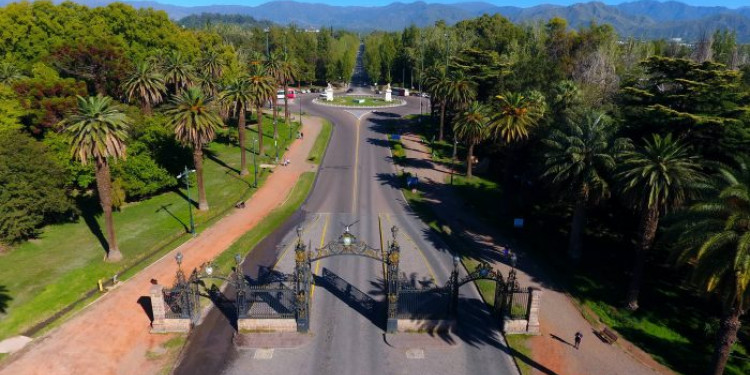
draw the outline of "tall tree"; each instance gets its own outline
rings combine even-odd
[[[251,71],[247,79],[250,89],[252,101],[256,108],[258,140],[259,144],[259,153],[264,154],[263,147],[262,114],[261,108],[263,104],[271,98],[275,98],[275,84],[273,78],[268,74],[263,66],[259,64],[251,64]]]
[[[287,94],[288,90],[288,85],[296,80],[299,73],[298,65],[291,58],[286,52],[282,56],[280,64],[279,77],[283,85],[285,95],[284,97],[285,122],[288,126],[290,121],[289,118],[290,116],[288,102],[288,98]]]
[[[266,73],[272,78],[276,87],[281,84],[282,74],[282,62],[281,53],[274,51],[268,57],[265,64]],[[277,112],[277,98],[274,91],[274,95],[269,98],[272,104],[273,122],[273,138],[276,139],[278,135],[277,120],[278,115]],[[286,101],[286,90],[284,90],[284,97]]]
[[[627,308],[633,311],[638,309],[638,299],[643,277],[646,255],[652,246],[662,213],[679,206],[695,193],[695,187],[704,177],[700,170],[697,157],[691,155],[686,145],[672,138],[671,134],[664,137],[654,133],[652,140],[646,140],[643,146],[623,154],[622,170],[616,175],[622,190],[631,206],[640,212],[640,220],[634,252],[635,252],[634,267],[627,294]]]
[[[454,134],[461,140],[467,144],[468,148],[466,163],[466,174],[468,179],[473,177],[472,171],[473,153],[475,146],[487,138],[488,134],[488,129],[487,125],[489,120],[488,115],[488,111],[486,107],[480,103],[475,101],[467,109],[456,116],[454,127]]]
[[[721,171],[717,182],[708,200],[695,203],[683,212],[677,215],[681,219],[667,231],[674,239],[675,258],[678,264],[692,268],[694,281],[708,293],[716,294],[721,298],[723,313],[720,322],[710,374],[717,375],[723,374],[733,346],[737,339],[737,334],[741,326],[741,318],[750,308],[750,227],[750,170],[745,159],[736,170],[725,169]]]
[[[445,113],[448,102],[446,91],[449,79],[444,68],[433,68],[428,71],[425,80],[426,91],[430,94],[432,103],[438,102],[440,110],[439,133],[439,139],[442,140],[444,135]]]
[[[249,173],[246,166],[245,134],[246,120],[246,109],[253,103],[253,98],[250,86],[246,78],[242,77],[237,79],[231,83],[221,95],[221,100],[225,102],[238,117],[238,131],[239,145],[241,153],[241,158],[240,175],[243,176]]]
[[[153,106],[159,103],[163,100],[163,96],[166,91],[163,77],[154,69],[150,62],[146,61],[142,61],[136,64],[135,69],[131,76],[123,83],[123,88],[129,102],[135,98],[140,101],[142,108],[145,113],[150,114]]]
[[[126,157],[126,146],[125,142],[128,137],[127,133],[131,120],[122,112],[113,105],[110,97],[99,96],[86,98],[77,96],[78,106],[76,111],[63,121],[64,130],[71,135],[71,150],[73,157],[85,165],[93,160],[95,165],[97,189],[104,215],[108,246],[106,260],[115,263],[123,258],[117,244],[112,213],[112,195],[109,159],[117,159]]]
[[[575,260],[581,258],[582,246],[582,236],[585,226],[587,205],[609,196],[611,188],[609,179],[616,166],[616,158],[620,153],[629,148],[629,140],[622,138],[615,138],[616,129],[604,114],[591,111],[578,116],[560,129],[553,129],[550,135],[542,141],[549,150],[545,153],[545,170],[542,177],[550,178],[552,182],[565,190],[574,200],[574,211],[569,238],[568,256]]]
[[[209,208],[206,197],[203,179],[203,147],[215,138],[216,129],[223,124],[220,117],[210,109],[211,98],[205,96],[198,88],[190,88],[173,97],[171,107],[165,112],[169,118],[169,124],[173,127],[178,140],[193,149],[193,156],[199,194],[199,210],[208,210]]]
[[[448,105],[450,105],[454,112],[459,113],[476,97],[476,84],[470,80],[460,71],[457,71],[450,74],[446,82],[443,90],[443,94]],[[442,126],[439,130],[439,141],[443,141],[444,137],[444,130]]]
[[[0,63],[0,84],[4,84],[9,86],[21,79],[25,77],[18,67],[14,64],[8,62]]]

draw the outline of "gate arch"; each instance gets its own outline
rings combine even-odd
[[[398,294],[400,285],[398,275],[400,256],[400,247],[397,241],[398,228],[394,225],[391,229],[393,241],[389,243],[387,254],[380,249],[376,249],[359,240],[350,230],[351,226],[347,225],[343,233],[335,240],[321,248],[307,251],[313,246],[306,247],[302,241],[302,227],[297,228],[298,241],[295,251],[295,275],[297,295],[296,299],[298,304],[298,331],[305,332],[309,331],[310,289],[312,282],[311,266],[313,262],[333,256],[350,255],[369,258],[386,264],[384,278],[386,283],[387,317],[386,332],[392,333],[397,331],[397,316]]]

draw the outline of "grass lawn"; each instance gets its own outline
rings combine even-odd
[[[97,296],[97,280],[119,274],[120,280],[131,276],[151,262],[188,239],[188,208],[184,188],[158,195],[142,201],[130,203],[114,214],[119,247],[124,255],[124,260],[116,264],[103,263],[104,252],[98,234],[104,231],[103,219],[98,213],[72,223],[47,226],[38,238],[19,245],[6,254],[0,255],[0,292],[4,289],[9,299],[6,312],[0,315],[0,339],[19,334],[40,334],[38,324],[58,315],[66,316]],[[247,198],[252,194],[253,168],[251,152],[248,156],[249,176],[242,178],[238,177],[239,161],[239,149],[232,140],[236,135],[236,130],[230,128],[225,135],[210,145],[204,163],[204,177],[208,202],[211,208],[208,212],[194,211],[198,232],[218,219],[238,201]],[[264,140],[268,154],[273,151],[272,126],[268,117],[264,119]],[[191,198],[196,199],[197,191],[191,185]],[[279,130],[281,135],[288,130],[282,122]],[[259,172],[260,182],[266,178],[265,174]],[[270,162],[270,157],[264,157],[259,162]]]
[[[524,356],[528,358],[532,357],[531,349],[527,345],[528,336],[522,335],[508,335],[505,336],[508,346],[512,349],[519,353],[518,355],[514,355],[515,362],[519,368],[522,375],[532,375],[532,367],[526,362],[515,358],[519,356]]]
[[[392,105],[398,102],[387,102],[381,98],[364,97],[348,96],[335,96],[333,100],[329,102],[324,100],[320,100],[323,104],[344,105],[348,106],[371,107],[375,107]]]
[[[327,148],[333,128],[332,124],[327,120],[323,120],[321,130],[318,137],[315,142],[311,151],[307,160],[319,165]]]

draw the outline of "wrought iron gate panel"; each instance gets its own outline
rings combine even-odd
[[[449,289],[442,288],[422,289],[417,289],[403,288],[399,290],[397,317],[399,319],[427,319],[438,320],[447,318],[450,314],[450,306],[451,294]]]
[[[294,290],[282,284],[275,285],[250,285],[244,288],[243,293],[244,303],[243,310],[239,311],[239,318],[264,319],[294,319],[296,316],[296,294]]]

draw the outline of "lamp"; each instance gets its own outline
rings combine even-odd
[[[213,267],[211,263],[208,263],[205,268],[205,271],[208,276],[211,276],[213,272]]]
[[[179,252],[175,255],[175,259],[178,265],[178,267],[182,265],[181,264],[183,259],[183,254],[180,252]]]

